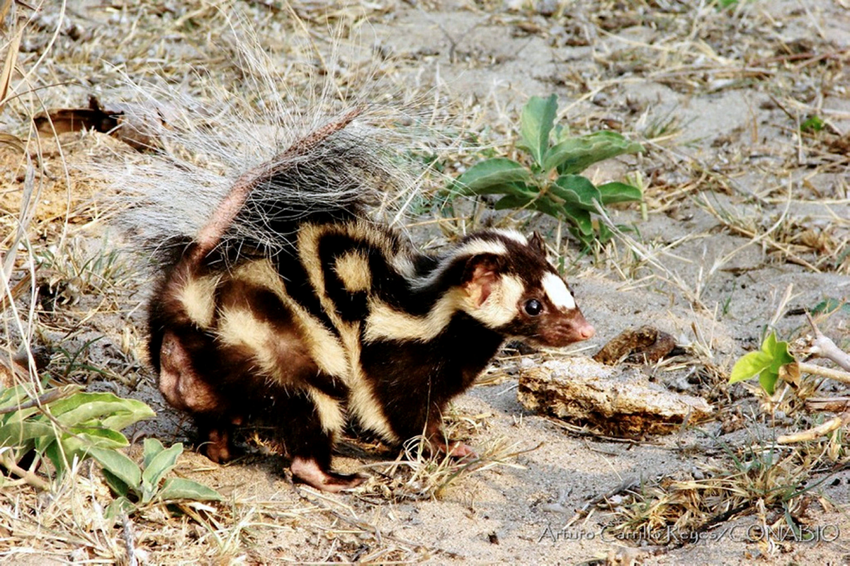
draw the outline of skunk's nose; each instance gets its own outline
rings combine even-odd
[[[591,325],[586,322],[577,328],[577,333],[582,340],[586,340],[594,336],[595,332],[595,328]]]

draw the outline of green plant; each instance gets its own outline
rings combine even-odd
[[[142,468],[120,451],[91,448],[90,455],[101,464],[105,478],[116,498],[107,510],[107,516],[115,516],[119,513],[131,513],[140,507],[152,503],[164,503],[182,499],[219,501],[223,499],[218,492],[197,482],[182,478],[171,478],[165,479],[165,475],[172,470],[184,449],[180,442],[166,449],[158,439],[148,439],[144,440]]]
[[[576,137],[569,136],[567,129],[554,123],[558,108],[557,97],[553,94],[547,98],[531,97],[523,109],[521,119],[521,146],[530,155],[531,165],[527,167],[516,161],[503,157],[496,157],[479,162],[464,173],[450,185],[449,191],[456,194],[469,195],[504,194],[495,204],[495,209],[528,208],[542,212],[568,223],[571,231],[586,247],[597,237],[604,241],[611,236],[603,226],[595,233],[591,214],[597,212],[597,206],[603,207],[613,203],[642,200],[642,191],[638,188],[621,182],[610,182],[597,186],[579,173],[594,163],[623,154],[643,152],[643,146],[635,142],[631,142],[616,132],[602,131]]]
[[[75,458],[85,459],[93,447],[107,451],[126,446],[130,443],[119,431],[143,419],[151,418],[156,415],[147,405],[140,401],[120,398],[111,393],[89,393],[80,391],[80,386],[70,385],[50,390],[36,398],[23,384],[0,391],[0,462],[6,469],[21,475],[18,464],[24,456],[34,451],[38,458],[46,458],[51,462],[56,473],[62,475]],[[44,482],[30,481],[44,487]],[[38,479],[30,475],[31,480]]]
[[[810,115],[800,126],[800,130],[807,133],[818,132],[822,131],[826,125],[823,121],[819,116],[815,115]]]
[[[850,303],[830,297],[825,299],[812,308],[811,315],[830,314],[836,311],[840,310],[845,313],[850,313]]]
[[[776,341],[776,335],[772,332],[765,338],[759,351],[751,352],[736,361],[728,382],[733,383],[745,380],[758,376],[760,385],[770,395],[774,394],[776,384],[782,367],[795,362],[794,358],[788,353],[788,342]]]

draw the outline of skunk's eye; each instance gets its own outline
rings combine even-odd
[[[541,303],[536,299],[530,299],[525,303],[524,308],[526,313],[531,316],[536,316],[540,314],[543,308]]]

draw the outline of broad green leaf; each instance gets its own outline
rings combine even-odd
[[[157,438],[145,438],[143,444],[143,465],[146,469],[150,464],[154,457],[166,449]]]
[[[761,351],[762,351],[769,355],[772,355],[776,348],[776,337],[775,332],[771,332],[771,333],[767,335],[762,343],[761,347]]]
[[[523,208],[533,201],[535,197],[527,196],[509,195],[502,198],[495,203],[494,207],[496,210],[515,209]]]
[[[165,501],[182,499],[186,499],[200,501],[220,501],[224,499],[218,492],[202,484],[191,480],[180,478],[169,478],[164,483],[162,488],[157,494],[158,499]]]
[[[596,186],[601,195],[603,205],[621,202],[642,201],[642,194],[639,188],[624,183],[616,182],[611,182]]]
[[[27,422],[15,422],[6,424],[0,427],[0,446],[5,447],[9,447],[20,446],[41,437],[45,437],[54,438],[56,434],[55,428],[49,423],[25,421]]]
[[[126,487],[115,490],[121,495],[126,496],[129,489],[136,490],[141,482],[141,471],[138,465],[131,459],[122,453],[115,450],[104,449],[96,447],[89,448],[89,453],[102,467],[105,473],[111,474],[114,478],[122,483]]]
[[[154,417],[155,413],[145,404],[136,400],[120,398],[111,393],[79,393],[68,398],[60,400],[50,406],[51,412],[61,423],[68,425],[72,425],[89,421],[100,417],[102,425],[119,430],[142,419]]]
[[[31,407],[29,408],[16,410],[4,416],[3,425],[10,425],[14,426],[27,421],[33,422],[38,421],[46,423],[46,418],[40,416],[42,410],[38,407]]]
[[[164,477],[176,464],[177,459],[183,451],[183,447],[181,443],[177,443],[154,456],[149,464],[145,469],[142,475],[142,480],[143,502],[147,503],[157,491],[160,483]]]
[[[0,408],[6,408],[18,406],[30,400],[31,398],[28,394],[26,389],[21,385],[16,385],[18,386],[3,389],[0,393]]]
[[[560,124],[556,124],[553,129],[554,134],[553,135],[554,139],[554,143],[557,144],[568,139],[570,132],[569,128]]]
[[[547,195],[542,195],[528,204],[529,208],[542,212],[556,218],[570,220],[565,217],[564,209],[562,208],[561,204],[554,201]]]
[[[74,456],[66,454],[61,450],[60,443],[54,439],[51,442],[47,443],[46,447],[40,452],[49,459],[58,474],[60,475],[64,474],[67,462],[72,461]]]
[[[784,341],[777,341],[773,331],[765,340],[762,346],[762,350],[766,353],[770,355],[772,359],[772,363],[769,371],[778,376],[779,370],[782,366],[791,363],[795,361],[788,351],[788,343]]]
[[[70,397],[58,400],[50,405],[51,413],[56,417],[68,412],[76,409],[88,403],[115,401],[118,397],[110,393],[91,393],[81,392]]]
[[[775,389],[775,385],[778,379],[778,374],[774,373],[768,370],[762,372],[759,376],[759,382],[761,386],[769,395],[773,395]]]
[[[573,222],[578,228],[581,235],[587,238],[591,237],[593,233],[593,222],[589,211],[580,208],[564,205],[565,213]]]
[[[108,505],[105,511],[105,517],[109,519],[116,519],[123,515],[127,515],[131,514],[135,511],[136,507],[130,500],[125,497],[118,497]]]
[[[592,234],[592,220],[589,212],[566,202],[555,202],[548,194],[540,197],[529,204],[529,207],[559,219],[563,220],[576,226],[579,232],[586,235]]]
[[[478,163],[463,174],[452,184],[451,191],[467,195],[492,194],[506,193],[511,194],[518,190],[511,183],[524,183],[532,180],[528,170],[518,162],[505,158],[494,158]]]
[[[123,408],[121,411],[106,417],[101,420],[101,424],[106,427],[119,431],[137,422],[155,417],[156,413],[144,402],[133,399],[122,399],[123,403]]]
[[[628,153],[636,153],[644,151],[643,145],[628,140],[618,133],[609,131],[602,131],[565,140],[552,147],[546,154],[543,161],[543,168],[547,171],[557,168],[559,174],[574,174],[579,173],[594,163],[620,155]]]
[[[729,382],[734,383],[746,380],[760,374],[766,369],[769,369],[773,361],[772,356],[762,351],[755,351],[745,355],[736,362],[730,375]]]
[[[562,199],[573,208],[577,208],[592,212],[597,211],[593,201],[601,201],[601,193],[593,184],[590,180],[585,177],[578,175],[562,175],[550,186],[550,190],[557,196]]]
[[[132,498],[135,500],[139,500],[139,492],[138,487],[133,487],[125,483],[124,481],[114,474],[103,468],[101,471],[105,481],[114,495],[123,497]]]
[[[43,437],[36,440],[36,450],[46,454],[58,468],[63,468],[66,461],[70,462],[76,457],[80,459],[86,458],[90,450],[94,447],[106,449],[112,449],[124,447],[129,444],[125,437],[119,433],[108,429],[96,428],[78,428],[73,430],[74,434],[62,433],[58,439],[54,437]]]
[[[544,162],[544,157],[549,145],[549,138],[557,112],[557,96],[553,94],[546,98],[534,96],[530,98],[522,110],[521,119],[521,132],[522,144],[531,154],[537,164],[542,166]]]
[[[119,432],[108,428],[96,426],[77,426],[69,429],[67,434],[63,434],[62,440],[63,444],[67,449],[84,450],[90,446],[94,446],[107,449],[126,447],[129,443],[125,436]]]

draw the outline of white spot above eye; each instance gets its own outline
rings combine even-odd
[[[563,280],[555,274],[550,272],[545,274],[542,280],[542,285],[545,292],[551,302],[558,308],[573,309],[577,307],[574,299]]]

